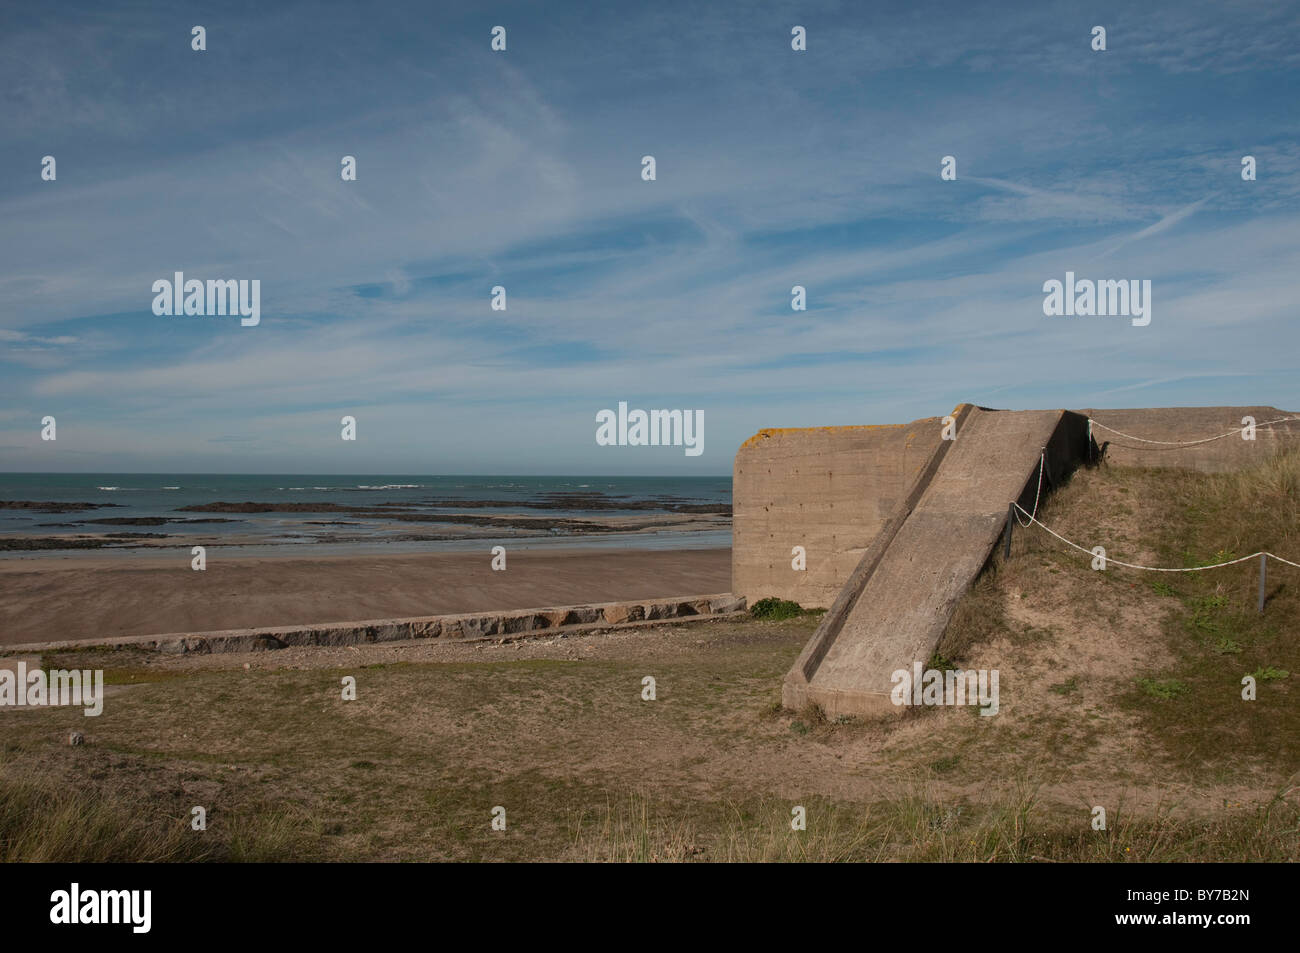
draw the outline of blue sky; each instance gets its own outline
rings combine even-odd
[[[897,3],[527,3],[6,5],[0,28],[0,469],[114,471],[725,474],[741,441],[763,427],[903,422],[969,401],[1003,408],[1267,404],[1299,410],[1300,6],[1274,3]],[[180,270],[189,277],[261,279],[261,325],[245,329],[235,317],[155,317],[151,284]],[[1044,317],[1042,283],[1070,270],[1082,277],[1152,280],[1152,320]],[[595,413],[623,401],[633,407],[703,409],[706,451],[596,446]],[[342,415],[357,417],[358,441],[339,440]],[[58,441],[40,441],[42,416],[58,418]],[[489,310],[490,289],[506,286],[508,311]],[[341,156],[357,157],[358,181],[340,179]],[[491,52],[491,28],[506,26],[508,51]],[[942,156],[956,156],[958,180],[940,181]],[[794,284],[807,287],[808,311],[790,310]],[[807,52],[789,48],[794,24],[808,29]],[[192,25],[207,28],[207,51],[190,50]],[[1258,160],[1258,181],[1240,179],[1242,155]],[[1107,27],[1107,51],[1090,50],[1093,25]],[[57,181],[40,180],[42,156],[56,156]],[[641,181],[644,154],[656,156],[657,181]]]

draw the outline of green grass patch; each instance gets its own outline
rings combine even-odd
[[[936,650],[926,663],[925,668],[927,670],[949,671],[958,669],[957,664],[937,650]]]
[[[779,621],[798,617],[804,615],[806,611],[798,603],[773,597],[768,597],[756,601],[751,608],[751,613],[754,618],[771,621]]]
[[[1187,693],[1191,689],[1185,684],[1175,679],[1160,679],[1140,678],[1137,682],[1142,691],[1151,697],[1167,701]]]
[[[1285,679],[1289,677],[1289,671],[1271,666],[1264,666],[1251,673],[1257,681],[1268,681]]]
[[[1078,681],[1077,676],[1071,676],[1070,678],[1060,683],[1055,684],[1049,687],[1050,691],[1063,696],[1071,694],[1078,690]]]

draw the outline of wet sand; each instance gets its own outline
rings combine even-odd
[[[187,554],[181,559],[90,557],[44,557],[0,561],[0,645],[124,635],[142,635],[278,625],[363,620],[727,592],[731,589],[731,550],[722,548],[687,550],[604,550],[520,551],[507,554],[507,570],[493,572],[489,553],[251,558],[222,559],[209,550],[206,571],[192,571]]]

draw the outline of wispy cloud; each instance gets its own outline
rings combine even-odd
[[[682,4],[615,10],[517,4],[492,15],[509,26],[510,51],[493,55],[481,14],[449,12],[432,25],[415,5],[379,10],[360,22],[346,5],[253,8],[238,17],[183,11],[168,20],[210,21],[208,54],[189,51],[187,30],[95,6],[67,23],[35,8],[0,30],[0,78],[13,92],[0,108],[17,170],[0,180],[0,390],[3,465],[54,467],[31,422],[58,413],[60,453],[78,451],[77,466],[229,469],[232,454],[256,468],[347,470],[360,464],[337,437],[340,415],[356,414],[367,469],[600,471],[610,465],[594,443],[594,412],[621,399],[706,409],[710,436],[705,458],[645,457],[647,470],[728,472],[734,447],[758,427],[907,420],[971,399],[1001,406],[1084,406],[1129,393],[1148,403],[1300,403],[1294,372],[1300,131],[1285,79],[1295,80],[1294,12],[1249,6],[1250,16],[1227,17],[1208,4],[1102,9],[1088,17],[1110,25],[1107,53],[1090,52],[1089,27],[1064,3],[1009,14],[999,5],[940,4],[863,14],[828,1],[801,10],[809,52],[790,51],[788,7],[754,4],[742,14]],[[1043,318],[1042,281],[1085,266],[1153,280],[1153,324]],[[241,329],[237,319],[152,316],[152,281],[179,269],[192,277],[261,279],[263,324]],[[40,181],[39,158],[57,155],[58,181]],[[1256,155],[1260,179],[1242,182],[1239,158]],[[358,181],[340,180],[341,156],[357,156]],[[489,290],[506,285],[509,310],[491,311]],[[639,178],[643,154],[657,156],[658,181]],[[958,180],[940,180],[940,158],[957,156]],[[808,311],[790,310],[792,286],[807,288]]]

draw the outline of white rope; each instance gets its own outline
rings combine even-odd
[[[1038,477],[1038,482],[1034,505],[1034,512],[1030,517],[1030,522],[1021,522],[1019,516],[1016,515],[1017,523],[1023,527],[1028,527],[1032,522],[1037,511],[1041,494],[1042,481],[1045,464],[1045,447],[1040,454],[1040,465]]]
[[[1090,427],[1094,425],[1122,437],[1145,443],[1168,446],[1192,446],[1206,443],[1244,432],[1247,428],[1243,426],[1219,435],[1192,441],[1163,441],[1147,439],[1124,433],[1101,423],[1090,417],[1089,421]],[[1267,427],[1273,424],[1289,421],[1300,420],[1298,416],[1287,416],[1256,425],[1256,430]],[[1275,431],[1278,432],[1289,433],[1292,431]]]
[[[1200,571],[1220,568],[1252,560],[1262,555],[1300,569],[1300,564],[1270,553],[1262,551],[1246,556],[1213,565],[1185,568],[1169,568],[1142,566],[1121,561],[1108,556],[1104,557],[1106,563],[1138,570],[1175,573]],[[1094,557],[1092,550],[1074,543],[1057,533],[1030,514],[1026,513],[1030,523],[1035,523],[1055,538],[1078,550]],[[1012,503],[1013,507],[1021,512],[1026,512],[1016,503]],[[1028,523],[1021,523],[1022,527],[1028,525]]]

